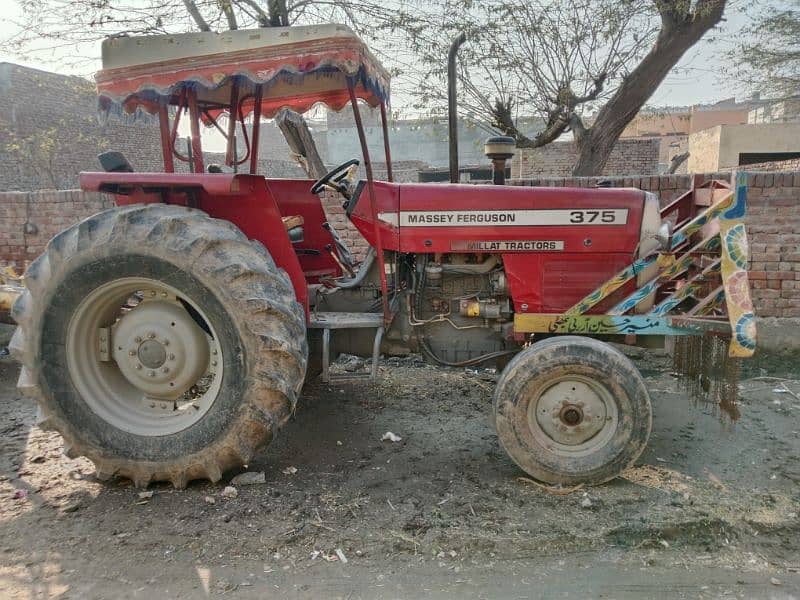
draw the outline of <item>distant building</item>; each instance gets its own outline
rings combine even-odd
[[[748,114],[747,122],[751,124],[774,123],[789,123],[800,122],[800,94],[791,97],[767,101],[763,104],[750,110]]]
[[[398,119],[390,122],[389,137],[393,161],[420,161],[434,167],[448,166],[449,152],[448,121],[445,116],[414,119]],[[360,155],[360,146],[351,109],[347,107],[337,114],[329,110],[325,145],[327,149],[326,162],[337,163]],[[497,134],[467,119],[458,118],[458,136],[459,164],[464,165],[479,165],[488,164],[482,149],[486,138]],[[361,114],[371,158],[383,161],[383,141],[379,111],[361,107]],[[535,118],[523,118],[518,121],[518,126],[525,135],[532,136],[542,128],[542,120]]]
[[[688,170],[693,173],[712,172],[739,166],[800,158],[800,123],[790,123],[719,125],[689,135],[689,149]]]
[[[703,130],[720,125],[748,124],[748,115],[755,108],[761,106],[763,102],[757,96],[738,103],[733,97],[715,103],[645,109],[640,112],[623,131],[622,138],[658,137],[661,141],[659,156],[660,169],[663,173],[669,168],[672,158],[687,151],[689,136]],[[678,172],[686,172],[686,162]]]

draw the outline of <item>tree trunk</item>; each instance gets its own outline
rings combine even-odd
[[[592,127],[576,137],[579,155],[572,173],[577,176],[589,176],[601,174],[616,143],[626,126],[631,122],[686,51],[694,45],[710,29],[721,20],[726,0],[698,1],[704,12],[687,16],[679,20],[662,7],[663,26],[654,46],[639,64],[624,80],[622,84],[599,112]]]

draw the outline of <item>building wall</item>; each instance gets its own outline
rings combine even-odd
[[[719,162],[716,168],[725,168],[739,165],[739,153],[752,153],[795,152],[800,151],[800,123],[777,123],[775,124],[745,125],[737,125],[723,126],[721,130],[719,157]]]
[[[771,153],[800,152],[800,123],[774,123],[754,125],[722,125],[691,134],[689,140],[689,172],[698,173],[735,167],[740,164],[740,153]]]
[[[155,120],[146,118],[135,123],[127,123],[114,118],[104,125],[98,123],[94,83],[78,77],[69,77],[7,63],[0,63],[0,145],[0,190],[62,189],[76,187],[79,171],[99,169],[97,154],[110,149],[122,151],[137,170],[163,170],[158,129]]]
[[[751,106],[748,103],[736,108],[727,109],[708,107],[692,107],[690,120],[689,133],[695,133],[713,127],[720,125],[727,125],[746,124],[748,121],[748,114]]]
[[[519,148],[511,163],[511,178],[526,178],[539,176],[566,177],[571,174],[577,158],[577,148],[573,142],[555,142],[539,148]],[[628,175],[650,175],[659,173],[659,162],[660,142],[659,138],[644,138],[640,139],[619,139],[602,173],[607,176]]]
[[[745,167],[748,172],[758,171],[781,172],[800,172],[800,158],[790,159],[789,160],[749,164]]]
[[[688,135],[690,128],[690,113],[684,110],[679,112],[670,112],[670,109],[664,109],[664,111],[652,113],[639,113],[626,127],[621,136],[623,138],[650,136],[661,136]]]
[[[747,225],[751,251],[750,275],[752,292],[757,314],[762,317],[800,318],[800,172],[787,173],[750,173],[748,180],[748,210]],[[22,268],[42,251],[47,242],[54,234],[81,219],[113,205],[112,199],[104,195],[71,190],[66,191],[14,192],[0,193],[0,263],[12,263]],[[612,184],[619,187],[635,187],[657,193],[663,205],[691,188],[691,177],[687,175],[612,177]],[[363,256],[367,245],[345,218],[339,197],[332,193],[323,200],[329,219],[358,254]],[[551,177],[547,178],[530,178],[513,181],[514,185],[557,187],[594,187],[604,177],[578,178]],[[728,179],[731,173],[709,173],[701,176],[706,179]]]
[[[689,136],[688,149],[690,154],[688,160],[687,170],[691,173],[700,173],[717,170],[719,166],[719,159],[721,132],[722,127],[718,126],[694,133]]]
[[[790,122],[800,122],[800,95],[785,99],[766,103],[751,110],[748,115],[748,123],[752,124]]]

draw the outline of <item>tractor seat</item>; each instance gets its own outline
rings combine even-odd
[[[291,216],[285,216],[281,218],[290,240],[293,244],[302,242],[304,239],[304,233],[302,225],[304,224],[304,219],[302,215],[295,215]]]

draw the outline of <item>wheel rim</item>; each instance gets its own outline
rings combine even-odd
[[[135,435],[146,436],[168,435],[186,429],[203,418],[213,404],[221,387],[223,364],[222,350],[212,325],[195,301],[171,286],[150,278],[123,278],[106,283],[93,290],[77,307],[68,325],[66,346],[67,368],[72,382],[90,409],[109,424]]]
[[[528,424],[534,438],[538,443],[557,455],[575,457],[591,454],[609,442],[617,429],[619,420],[617,406],[611,391],[599,381],[584,376],[571,374],[553,379],[545,386],[541,387],[528,405]]]

